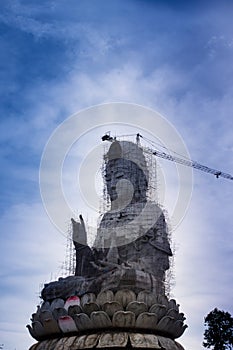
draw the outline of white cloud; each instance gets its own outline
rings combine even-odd
[[[9,209],[1,219],[2,234],[1,235],[1,245],[3,249],[1,256],[1,299],[5,301],[1,306],[1,319],[0,323],[1,335],[1,343],[4,343],[7,349],[22,348],[29,347],[33,342],[26,328],[26,324],[30,323],[30,316],[36,310],[36,305],[40,303],[39,293],[44,283],[50,280],[51,274],[56,275],[65,256],[64,246],[66,240],[54,228],[51,224],[41,204],[37,203],[29,205],[21,204]]]

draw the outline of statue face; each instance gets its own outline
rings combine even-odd
[[[117,185],[126,183],[128,182],[118,182],[121,180],[127,180],[130,184],[129,189],[129,194],[132,193],[131,189],[133,188],[133,197],[134,201],[138,201],[146,198],[146,191],[148,186],[146,177],[141,169],[133,162],[129,160],[121,158],[109,160],[106,166],[106,170],[105,179],[108,193],[110,197],[111,201],[113,201],[117,199],[119,193],[117,191]],[[125,195],[127,195],[127,188],[124,188]],[[118,188],[119,191],[119,185]]]

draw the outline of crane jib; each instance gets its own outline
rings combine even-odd
[[[221,171],[214,169],[208,167],[200,164],[194,161],[180,158],[175,156],[170,155],[164,152],[156,151],[151,151],[154,155],[159,157],[165,159],[187,166],[206,172],[212,174],[216,176],[216,178],[222,177],[228,179],[233,180],[233,176],[229,174],[221,172]]]
[[[161,158],[175,162],[185,166],[188,166],[202,171],[208,173],[213,174],[217,178],[222,177],[231,180],[233,180],[233,176],[229,174],[223,172],[219,170],[213,169],[206,166],[200,164],[195,161],[178,157],[177,156],[173,156],[167,153],[152,149],[147,147],[143,147],[143,151],[147,153],[152,154]],[[116,138],[115,136],[114,138],[110,136],[110,132],[108,132],[102,137],[102,141],[108,141],[112,142],[117,139]],[[153,142],[138,133],[137,135],[136,133],[136,140],[138,143],[140,137],[146,140],[148,141],[146,142],[152,143]],[[121,135],[124,136],[134,136],[134,134],[132,135]]]

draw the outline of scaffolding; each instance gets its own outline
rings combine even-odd
[[[168,215],[165,209],[159,204],[158,191],[159,181],[157,175],[157,169],[156,158],[152,153],[144,152],[144,146],[140,142],[137,136],[136,141],[132,142],[132,135],[124,136],[117,137],[117,141],[120,141],[121,146],[123,146],[123,157],[132,161],[129,164],[129,173],[135,171],[134,163],[138,164],[138,168],[142,170],[147,179],[148,185],[146,191],[146,198],[148,202],[156,203],[162,211],[164,215],[166,223],[166,231],[169,244],[175,250],[171,239],[171,232]],[[111,201],[107,190],[106,171],[106,166],[108,162],[108,158],[109,144],[105,144],[103,151],[103,162],[100,171],[102,175],[103,183],[103,187],[99,205],[99,219],[97,223],[97,228],[99,226],[104,214],[108,212],[111,208]],[[67,234],[65,260],[62,264],[61,273],[63,278],[75,274],[76,254],[72,238],[72,226],[70,222],[67,229]],[[170,263],[170,267],[166,272],[165,281],[161,281],[164,285],[166,294],[170,296],[170,291],[171,287],[174,283],[174,253],[173,256],[169,258]],[[162,231],[164,227],[159,227],[160,223],[159,222],[157,228]],[[88,222],[86,222],[86,226],[88,229]],[[138,177],[136,173],[134,177]]]
[[[62,277],[65,277],[76,274],[75,273],[76,261],[76,255],[72,237],[73,235],[72,229],[72,225],[70,222],[68,225],[67,232],[66,245],[65,258],[61,266],[61,273]]]
[[[152,153],[143,152],[143,147],[140,143],[138,137],[136,137],[136,144],[135,141],[135,134],[131,135],[127,135],[117,136],[115,139],[123,144],[124,150],[124,155],[127,154],[126,159],[132,160],[134,162],[137,157],[135,153],[136,147],[132,149],[131,145],[134,144],[138,146],[142,153],[145,160],[145,166],[143,165],[148,171],[148,180],[147,199],[154,202],[158,203],[157,179],[156,163],[156,159]],[[105,169],[107,162],[107,155],[109,148],[107,145],[104,145],[103,157],[103,161],[102,165],[101,170],[103,181],[103,188],[102,195],[100,201],[100,207],[99,211],[100,215],[106,212],[110,209],[110,198],[107,192],[107,187],[105,178],[106,172],[105,174]],[[133,136],[134,140],[131,140]]]
[[[166,295],[168,296],[171,294],[171,290],[175,283],[174,272],[174,259],[175,247],[172,241],[170,223],[168,214],[166,210],[162,206],[159,202],[159,193],[160,181],[157,175],[157,165],[156,158],[152,152],[146,152],[147,144],[143,145],[144,140],[139,138],[138,133],[135,141],[135,135],[130,135],[118,136],[114,139],[110,137],[109,141],[113,142],[115,140],[119,141],[121,145],[124,148],[123,153],[123,157],[137,163],[136,159],[138,155],[133,153],[137,153],[137,146],[142,153],[141,159],[138,163],[139,167],[144,171],[147,177],[148,182],[147,193],[146,192],[147,201],[150,202],[156,203],[162,211],[165,218],[166,224],[166,232],[168,241],[171,247],[173,252],[173,256],[169,257],[169,268],[165,274],[165,280],[160,282],[164,285]],[[110,199],[109,195],[107,191],[106,174],[106,167],[108,160],[108,153],[109,147],[105,146],[103,158],[102,173],[103,182],[102,203],[100,210],[101,218],[110,208]],[[159,227],[160,223],[158,222],[157,228],[164,231],[164,227]],[[129,168],[129,172],[135,170]],[[134,143],[135,147],[132,146],[132,142]],[[131,140],[133,136],[134,140]],[[143,161],[146,163],[143,165]]]

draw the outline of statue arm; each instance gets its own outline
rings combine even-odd
[[[82,217],[82,215],[79,215],[80,222],[76,222],[73,218],[71,219],[72,225],[73,236],[72,236],[74,243],[78,243],[83,245],[87,245],[87,235],[84,221]]]
[[[76,264],[75,275],[78,276],[82,276],[87,277],[94,276],[96,272],[96,267],[92,265],[95,260],[92,249],[87,245],[87,235],[84,221],[82,217],[82,215],[79,216],[80,222],[77,222],[73,219],[71,219],[73,231],[73,242],[75,247],[76,253]]]

